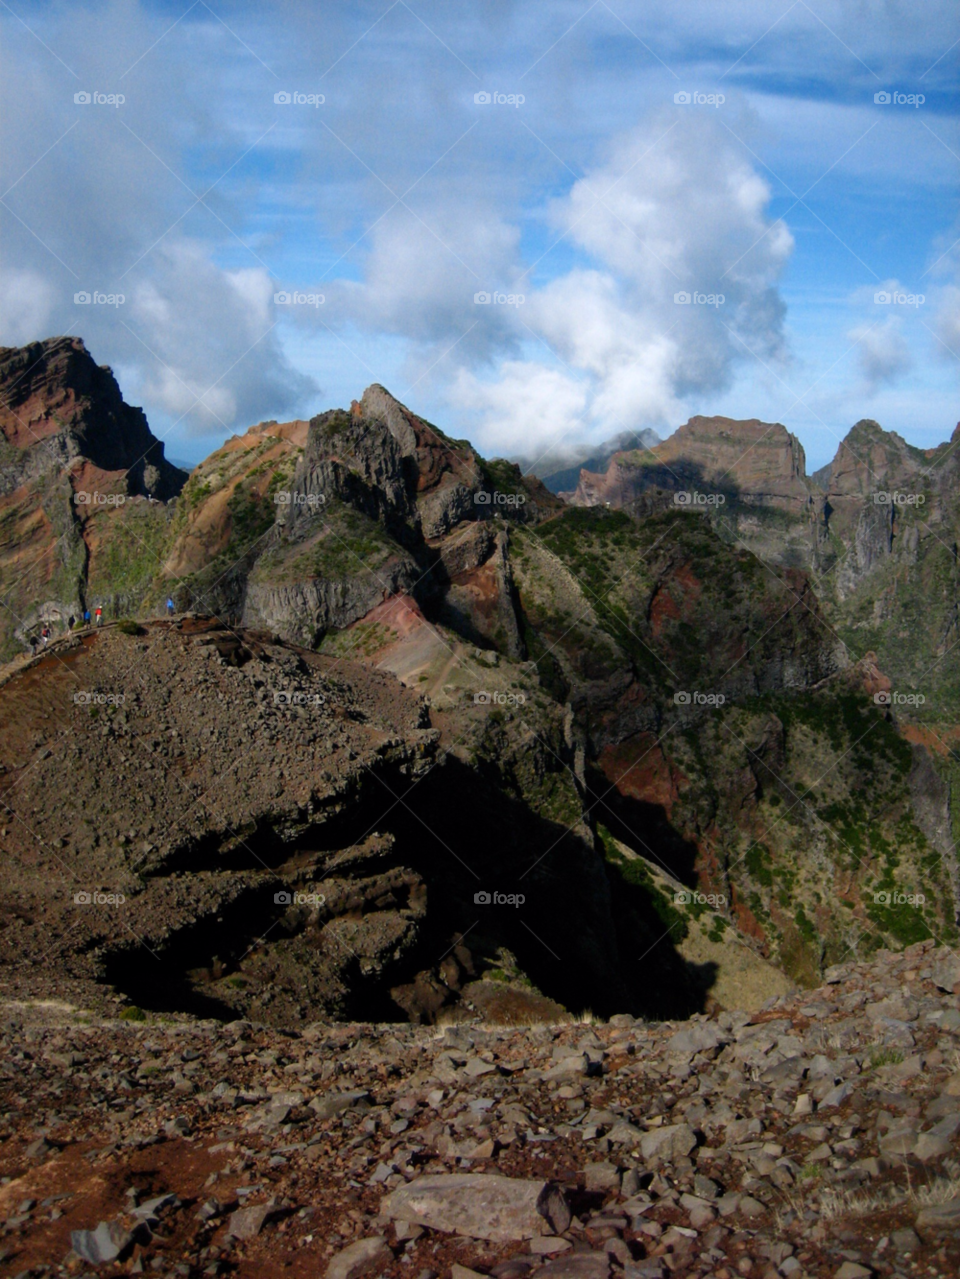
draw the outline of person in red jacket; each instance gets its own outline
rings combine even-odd
[[[102,607],[98,605],[95,610],[96,625],[99,626],[102,624]]]

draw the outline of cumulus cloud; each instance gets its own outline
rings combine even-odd
[[[909,347],[902,333],[902,323],[898,318],[889,316],[880,324],[858,326],[848,332],[847,337],[857,344],[857,360],[865,391],[871,395],[884,386],[894,384],[910,367],[912,362]]]
[[[512,455],[522,450],[528,457],[562,442],[582,425],[588,397],[588,386],[558,369],[530,362],[509,360],[500,365],[497,379],[483,381],[466,368],[459,369],[452,391],[453,398],[464,411],[476,414],[482,425],[484,447],[492,454]]]
[[[742,360],[778,361],[785,355],[784,306],[776,287],[794,245],[787,227],[767,216],[770,192],[730,133],[707,114],[683,112],[657,116],[616,141],[607,158],[552,204],[549,217],[558,231],[593,263],[588,267],[574,267],[529,294],[523,318],[587,395],[578,429],[583,436],[671,421],[685,395],[723,390]],[[521,428],[512,450],[528,451],[538,414],[526,421],[518,407],[511,414]],[[522,399],[527,399],[520,365],[511,362],[508,379]],[[482,438],[502,430],[489,414],[481,419]],[[463,380],[453,390],[454,402],[466,409],[476,405],[462,398]]]

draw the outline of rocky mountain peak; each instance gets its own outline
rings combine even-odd
[[[126,404],[110,367],[97,365],[79,337],[55,337],[20,348],[0,348],[0,428],[7,443],[23,453],[3,468],[2,490],[9,491],[10,485],[59,463],[82,459],[99,471],[123,473],[128,492],[164,500],[179,494],[187,475],[165,460],[162,443],[152,434],[142,409]]]

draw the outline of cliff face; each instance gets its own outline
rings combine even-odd
[[[8,656],[21,649],[44,622],[61,627],[101,602],[120,609],[138,597],[143,583],[157,572],[159,549],[167,533],[170,512],[166,504],[180,492],[187,475],[165,460],[161,443],[152,435],[142,410],[126,405],[110,369],[96,364],[79,338],[56,338],[19,348],[0,348],[0,588],[7,604],[0,621],[0,654]]]

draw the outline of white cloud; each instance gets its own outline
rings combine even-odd
[[[0,273],[0,344],[15,346],[24,345],[47,333],[56,298],[55,292],[49,281],[36,270],[9,268]]]
[[[478,435],[487,454],[505,456],[522,455],[530,457],[568,439],[582,424],[587,401],[587,385],[554,368],[525,361],[506,361],[499,366],[497,380],[483,382],[465,368],[460,369],[452,385],[450,399],[458,409],[475,417],[478,424]]]
[[[567,367],[583,401],[583,416],[573,429],[584,437],[645,425],[660,426],[676,418],[683,396],[724,390],[740,361],[779,361],[785,356],[784,307],[776,286],[794,245],[788,229],[765,214],[771,193],[729,133],[709,115],[680,112],[658,116],[616,141],[606,162],[575,183],[569,193],[550,207],[553,223],[597,264],[591,268],[575,267],[528,295],[522,318]],[[512,396],[529,399],[540,389],[539,366],[511,363],[503,375]],[[554,428],[533,413],[525,423],[526,443],[513,443],[515,453],[556,443]]]
[[[866,393],[873,394],[883,386],[894,384],[910,367],[912,362],[909,347],[902,334],[900,318],[888,316],[882,323],[855,327],[846,336],[857,344],[857,360]]]

